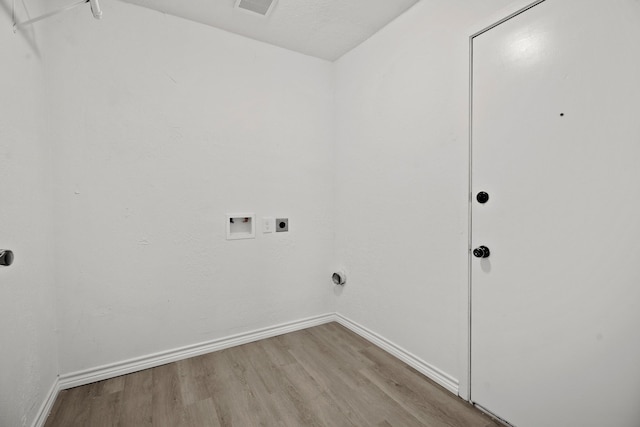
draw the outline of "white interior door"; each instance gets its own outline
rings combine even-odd
[[[471,400],[518,427],[581,426],[640,427],[640,2],[636,0],[547,0],[473,39],[472,166],[472,240],[474,247],[483,245],[491,249],[489,258],[472,258]],[[478,192],[487,191],[489,199],[484,205],[475,199]]]

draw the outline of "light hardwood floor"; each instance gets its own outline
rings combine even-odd
[[[155,426],[182,427],[236,426],[240,427],[261,426],[400,426],[404,427],[419,426],[501,426],[499,424],[387,353],[335,322],[232,348],[60,392],[45,427]]]

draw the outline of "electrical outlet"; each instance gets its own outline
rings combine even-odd
[[[276,228],[276,232],[288,232],[288,218],[277,218],[275,222]]]

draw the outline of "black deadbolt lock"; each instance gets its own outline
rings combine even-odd
[[[13,263],[14,257],[14,253],[10,250],[6,250],[0,249],[0,265],[3,266],[9,266]]]
[[[482,191],[478,193],[476,198],[478,202],[482,204],[486,203],[489,199],[489,197],[488,193]]]
[[[488,247],[484,246],[479,246],[479,247],[473,250],[473,255],[478,258],[488,258],[490,255],[490,251]]]

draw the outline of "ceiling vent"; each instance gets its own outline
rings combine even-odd
[[[254,14],[266,17],[271,13],[274,7],[277,0],[237,0],[235,4],[236,8],[244,12],[248,12]]]

